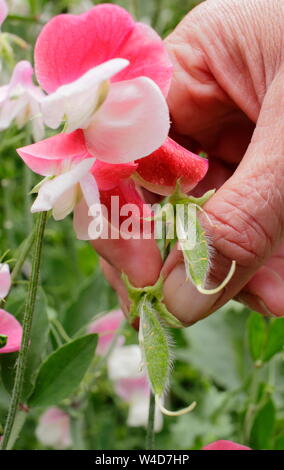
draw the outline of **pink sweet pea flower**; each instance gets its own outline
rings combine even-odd
[[[161,146],[166,139],[169,129],[169,113],[164,96],[168,91],[172,73],[172,66],[162,41],[150,27],[135,22],[126,11],[116,5],[99,5],[83,15],[60,15],[49,22],[43,29],[37,41],[35,52],[36,74],[41,85],[50,94],[42,102],[42,111],[45,122],[55,130],[65,120],[64,133],[33,145],[18,150],[19,154],[32,170],[42,175],[55,178],[50,181],[45,181],[39,189],[38,199],[32,209],[33,212],[54,209],[56,219],[63,218],[74,209],[78,201],[86,208],[98,201],[98,183],[95,178],[96,168],[95,160],[109,164],[128,164],[149,154]],[[104,184],[113,182],[110,170],[108,178],[104,177]],[[81,181],[88,178],[87,190]],[[123,178],[126,171],[121,168]],[[131,172],[136,168],[131,165]],[[79,169],[83,170],[78,177]]]
[[[139,345],[128,345],[115,348],[113,352],[108,360],[107,365],[109,378],[113,381],[116,393],[129,405],[128,425],[133,427],[140,426],[147,427],[150,387],[145,370],[142,370],[142,355]],[[161,430],[163,421],[161,413],[157,407],[155,418],[155,431],[158,432]]]
[[[0,309],[0,344],[4,342],[5,346],[0,348],[0,353],[9,353],[19,351],[21,346],[22,334],[22,328],[19,322],[10,314],[4,310]]]
[[[211,443],[204,447],[203,446],[203,450],[251,450],[250,448],[234,442],[227,440],[218,440],[218,441]]]
[[[99,339],[96,351],[97,354],[102,356],[106,354],[113,340],[117,330],[119,329],[123,322],[125,318],[121,310],[115,310],[103,316],[91,323],[88,329],[88,333],[96,333],[99,335]],[[120,336],[118,339],[117,345],[122,345],[124,341],[124,337]]]
[[[0,300],[3,300],[8,294],[10,290],[11,286],[11,278],[9,266],[8,264],[0,264]]]
[[[134,378],[123,378],[116,381],[114,385],[116,393],[129,405],[129,410],[127,422],[128,426],[133,427],[147,427],[149,406],[150,388],[146,374],[144,374],[140,377]],[[161,431],[163,423],[162,415],[157,407],[155,418],[155,432]]]
[[[8,128],[14,120],[19,128],[21,128],[29,122],[31,122],[32,133],[34,140],[39,140],[43,138],[44,134],[44,124],[42,116],[40,104],[44,94],[39,87],[33,84],[33,69],[31,65],[28,61],[21,61],[15,66],[11,80],[9,84],[4,86],[0,87],[0,131]]]
[[[0,0],[0,26],[2,25],[6,18],[8,14],[8,9],[7,4],[5,0]]]
[[[69,415],[62,410],[56,407],[51,407],[44,412],[40,417],[38,425],[36,429],[36,435],[39,441],[45,446],[60,450],[70,447],[72,445],[72,441],[70,427],[70,419]]]

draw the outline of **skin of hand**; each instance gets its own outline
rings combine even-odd
[[[204,207],[212,222],[201,216],[203,226],[208,234],[213,253],[208,281],[209,287],[218,285],[227,274],[232,260],[237,262],[236,272],[229,285],[218,294],[211,296],[200,294],[186,278],[185,269],[180,251],[174,249],[162,267],[162,260],[153,240],[101,240],[93,242],[95,247],[103,257],[102,266],[106,277],[117,291],[125,312],[129,305],[126,292],[120,277],[121,270],[127,274],[134,285],[141,286],[152,284],[157,280],[161,271],[165,279],[164,292],[165,302],[169,310],[186,325],[190,325],[212,313],[234,297],[264,315],[284,316],[284,83],[284,0],[207,0],[190,12],[167,39],[166,43],[174,65],[174,77],[168,100],[173,122],[173,131],[182,144],[186,144],[191,148],[197,143],[209,154],[209,173],[195,193],[201,196],[207,189],[217,188],[217,192]]]

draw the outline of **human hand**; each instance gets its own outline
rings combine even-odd
[[[217,285],[225,276],[233,259],[238,263],[236,273],[227,288],[213,296],[205,296],[197,292],[194,286],[187,280],[181,254],[177,249],[172,252],[163,267],[159,252],[152,241],[134,240],[128,242],[120,240],[93,242],[97,249],[109,262],[103,261],[104,272],[119,294],[126,310],[128,305],[126,293],[119,274],[122,269],[135,285],[147,285],[155,282],[161,270],[165,278],[164,292],[167,308],[186,324],[191,324],[210,314],[233,297],[266,315],[284,316],[284,245],[283,238],[284,214],[282,210],[284,195],[284,131],[284,70],[283,59],[284,1],[277,0],[207,0],[191,12],[166,40],[174,65],[174,78],[168,100],[176,133],[182,136],[182,143],[188,142],[189,147],[197,141],[209,154],[210,168],[207,176],[198,190],[202,193],[215,187],[220,188],[204,207],[211,220],[212,225],[202,216],[202,221],[214,249],[208,284]]]

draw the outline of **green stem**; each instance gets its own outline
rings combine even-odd
[[[35,228],[31,233],[22,244],[22,245],[19,249],[19,255],[17,259],[16,263],[12,271],[11,276],[12,283],[14,284],[16,279],[18,276],[21,270],[23,265],[29,254],[33,245],[36,231]],[[8,295],[5,300],[0,302],[0,308],[4,307],[4,302],[8,299]]]
[[[155,437],[154,427],[155,417],[155,397],[151,390],[150,397],[149,405],[148,422],[147,428],[146,443],[146,450],[152,450],[154,449]]]
[[[250,385],[249,401],[246,414],[245,413],[244,424],[244,435],[243,440],[245,443],[249,443],[250,436],[254,418],[256,409],[256,405],[258,389],[259,381],[259,367],[255,367],[252,376],[251,387]]]
[[[29,23],[34,23],[44,25],[45,23],[45,22],[36,17],[32,16],[28,16],[18,15],[12,14],[14,15],[9,15],[7,16],[7,20],[11,21],[15,21]]]
[[[16,415],[14,424],[7,446],[7,450],[12,450],[19,435],[24,425],[28,415],[27,411],[19,410]]]
[[[71,419],[71,434],[73,443],[72,448],[72,450],[86,450],[86,446],[84,440],[84,431],[85,429],[84,416],[82,415],[79,416]]]
[[[18,276],[22,268],[24,263],[26,260],[32,248],[35,239],[36,231],[36,227],[25,240],[20,248],[20,252],[15,265],[12,271],[11,276],[12,282],[16,281],[15,280]]]
[[[6,450],[13,429],[16,416],[19,407],[22,391],[26,366],[30,340],[30,336],[35,306],[39,280],[39,276],[43,243],[45,227],[47,220],[47,212],[43,212],[39,214],[36,224],[36,229],[34,243],[34,250],[31,274],[25,307],[23,322],[23,334],[21,348],[19,352],[16,369],[15,378],[10,405],[4,431],[3,439],[1,445],[1,449]]]
[[[156,28],[159,21],[159,18],[161,13],[163,0],[156,0],[155,4],[155,8],[152,19],[152,26],[154,29]]]
[[[129,8],[130,12],[135,19],[138,20],[139,20],[140,15],[139,0],[129,0]]]
[[[30,233],[32,228],[32,216],[31,211],[32,199],[30,193],[32,185],[33,175],[30,169],[25,165],[23,170],[24,174],[24,188],[25,214],[25,218],[26,222],[25,222],[27,233]]]

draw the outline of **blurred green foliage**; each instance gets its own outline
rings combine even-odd
[[[284,449],[284,380],[283,350],[284,338],[284,320],[271,320],[265,319],[232,301],[214,315],[186,330],[174,331],[176,358],[168,400],[172,408],[181,408],[195,399],[199,405],[193,413],[177,418],[166,418],[163,430],[156,436],[156,446],[160,449],[197,449],[211,441],[219,439],[228,439],[250,445],[257,449]],[[34,374],[39,364],[39,355],[46,356],[65,342],[55,326],[60,322],[69,336],[74,338],[82,332],[93,317],[117,306],[116,295],[104,280],[98,266],[98,257],[89,244],[77,241],[73,232],[71,219],[58,223],[49,220],[45,241],[41,282],[41,291],[38,299],[36,319],[37,324],[34,328],[35,345],[30,357],[30,368],[27,372],[26,386],[34,380]],[[10,250],[7,258],[16,258],[18,247],[30,232],[33,222],[30,212],[30,197],[26,196],[38,179],[26,169],[14,149],[26,144],[29,133],[12,128],[1,133],[0,146],[0,253]],[[127,406],[115,394],[112,386],[103,370],[98,377],[80,411],[80,417],[83,421],[82,432],[85,449],[144,449],[145,430],[140,428],[130,429],[126,426]],[[12,9],[2,29],[17,34],[28,41],[31,47],[25,51],[17,49],[15,59],[32,57],[32,45],[43,23],[56,14],[69,11],[78,13],[99,2],[72,0],[19,0],[10,2]],[[152,24],[164,38],[190,9],[200,2],[189,0],[122,0],[115,2],[133,11],[139,19]],[[4,423],[13,378],[16,353],[0,357],[0,428]],[[16,449],[43,449],[42,445],[36,440],[34,431],[41,408],[31,411],[20,437],[16,444]],[[25,285],[19,284],[12,289],[6,308],[21,320],[25,289]],[[23,265],[22,282],[28,278],[30,270],[30,259]],[[126,336],[128,342],[136,342],[136,333],[128,326]]]

